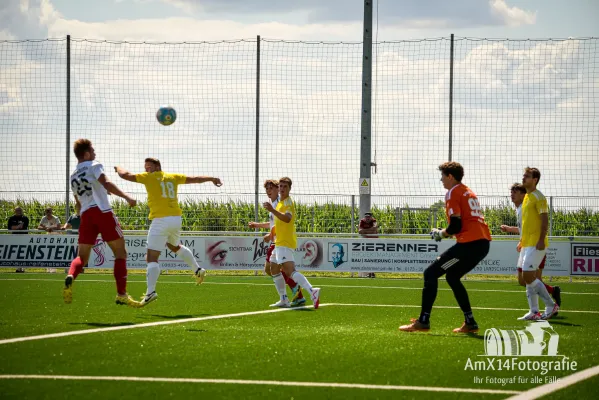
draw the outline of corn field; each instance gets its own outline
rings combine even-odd
[[[180,203],[183,213],[183,231],[214,231],[247,232],[254,231],[248,227],[248,222],[254,220],[254,204],[240,201],[219,202],[186,200]],[[446,226],[443,203],[439,202],[428,208],[411,208],[406,205],[400,208],[392,206],[372,207],[372,211],[378,222],[380,234],[428,234],[432,227],[442,227]],[[297,231],[308,233],[357,233],[358,216],[357,209],[354,210],[354,224],[352,228],[352,206],[330,202],[321,204],[297,202]],[[599,236],[599,212],[583,207],[578,209],[552,210],[550,221],[552,236]],[[35,200],[15,201],[0,200],[0,216],[7,222],[17,204],[23,208],[25,215],[29,217],[31,230],[36,228],[43,215],[44,208],[51,207],[64,224],[66,220],[64,214],[65,202],[40,202]],[[147,203],[139,202],[137,208],[129,208],[124,202],[116,201],[112,205],[124,230],[147,230],[150,222],[147,217],[149,213]],[[494,235],[502,235],[500,224],[516,226],[516,218],[512,205],[507,201],[484,209],[485,218]],[[259,221],[268,221],[267,211],[261,208]]]

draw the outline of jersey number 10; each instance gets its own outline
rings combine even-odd
[[[172,182],[160,182],[160,184],[162,191],[162,197],[165,198],[170,198],[174,199],[175,197],[175,188]]]

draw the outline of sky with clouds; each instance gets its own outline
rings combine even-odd
[[[145,155],[158,156],[174,171],[222,176],[226,193],[253,193],[254,181],[256,34],[268,40],[261,42],[261,97],[260,180],[271,176],[292,175],[295,192],[309,194],[358,194],[359,173],[361,54],[363,0],[84,0],[5,0],[0,3],[0,111],[0,139],[9,145],[0,150],[0,166],[6,172],[0,190],[63,190],[65,170],[64,99],[65,35],[72,35],[72,135],[85,136],[97,142],[98,158],[109,166],[119,164],[138,172]],[[372,181],[374,195],[443,195],[435,166],[447,159],[449,60],[449,34],[455,33],[453,159],[466,165],[466,182],[481,194],[504,195],[507,185],[520,177],[522,165],[534,164],[546,172],[542,187],[550,194],[599,196],[599,66],[597,40],[530,41],[539,38],[585,38],[598,36],[599,2],[544,0],[382,0],[374,2],[376,47],[373,74],[373,149],[378,167]],[[179,112],[179,120],[169,128],[160,127],[152,118],[157,105],[168,102]],[[111,41],[182,42],[219,42],[178,44],[124,44]],[[56,41],[14,43],[21,39],[60,38]],[[15,152],[26,152],[24,163],[13,163]],[[512,41],[468,40],[462,38],[510,38]],[[40,182],[31,181],[30,174],[44,177]],[[132,184],[122,183],[127,190],[140,190]],[[201,192],[216,193],[215,189],[206,187]]]

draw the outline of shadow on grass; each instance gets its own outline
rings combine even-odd
[[[428,336],[433,336],[450,338],[461,339],[471,339],[484,340],[484,336],[477,333],[457,334],[458,333],[442,334],[428,333]]]
[[[187,315],[166,315],[152,314],[151,317],[153,317],[165,319],[181,319],[194,318],[212,316],[212,314],[207,314]]]
[[[568,322],[561,321],[560,319],[563,319],[563,317],[554,317],[550,319],[550,324],[553,325],[567,326],[574,327],[583,327],[583,325],[570,323]]]
[[[113,327],[124,326],[135,325],[135,323],[131,322],[108,323],[91,322],[83,323],[85,322],[80,322],[76,323],[68,323],[71,325],[85,325],[93,327]]]
[[[208,330],[204,329],[186,329],[186,331],[191,332],[208,332]]]

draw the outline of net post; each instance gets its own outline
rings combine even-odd
[[[70,217],[70,183],[69,181],[70,177],[70,140],[71,142],[70,133],[70,117],[71,89],[70,85],[71,81],[71,39],[70,35],[67,35],[66,40],[66,147],[66,158],[65,169],[66,173],[65,186],[65,222]]]
[[[362,91],[361,124],[361,136],[360,185],[362,185],[362,181],[368,179],[367,191],[360,191],[360,213],[359,217],[362,218],[366,212],[370,212],[371,200],[371,184],[370,180],[371,174],[371,100],[372,92],[371,88],[372,76],[372,33],[373,13],[372,0],[364,0],[364,7],[363,47],[362,70]]]
[[[257,35],[256,62],[256,113],[255,120],[256,118],[255,135],[255,139],[256,143],[255,148],[255,221],[259,221],[259,153],[260,123],[259,125],[260,117],[260,35]]]
[[[453,85],[454,53],[454,34],[452,33],[450,37],[450,65],[449,88],[449,126],[448,149],[448,161],[452,161],[452,135],[453,113]]]

